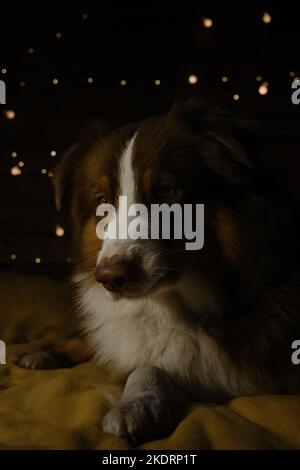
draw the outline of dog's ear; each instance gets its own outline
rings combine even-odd
[[[252,170],[255,166],[258,160],[258,151],[259,129],[258,124],[252,121],[232,115],[221,107],[208,105],[204,100],[196,98],[188,98],[190,99],[176,101],[171,109],[170,113],[173,118],[179,118],[194,132],[199,135],[204,135],[221,146],[224,150],[228,158],[234,164],[242,166],[246,169]]]
[[[93,146],[100,142],[112,127],[108,124],[97,120],[86,124],[80,133],[76,143],[71,146],[65,153],[60,162],[53,171],[53,181],[55,193],[55,201],[57,210],[60,211],[67,205],[67,200],[71,197],[74,180],[74,173],[78,162],[84,158]]]
[[[78,158],[78,150],[79,144],[74,144],[63,156],[60,162],[54,170],[53,180],[52,178],[55,194],[55,202],[57,210],[61,211],[64,205],[66,198],[68,192],[71,192],[73,174],[76,162]]]

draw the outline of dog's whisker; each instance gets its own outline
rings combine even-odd
[[[183,271],[182,269],[173,267],[163,266],[158,266],[157,269],[160,270],[178,271]]]
[[[184,249],[181,249],[177,250],[172,250],[164,252],[162,253],[165,255],[169,255],[177,253],[186,252],[186,250]]]

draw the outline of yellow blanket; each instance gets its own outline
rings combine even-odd
[[[7,343],[7,365],[0,365],[0,449],[130,449],[129,444],[122,440],[104,433],[101,428],[101,421],[109,407],[103,387],[109,382],[110,372],[95,367],[87,362],[70,369],[46,370],[35,371],[23,369],[13,364],[13,359],[35,341],[50,337],[63,337],[64,327],[67,317],[65,313],[70,302],[68,284],[43,278],[33,278],[1,273],[0,278],[1,294],[0,303],[0,338]],[[146,449],[279,449],[300,448],[300,396],[260,396],[234,399],[222,406],[209,404],[193,404],[186,417],[170,437],[140,446]]]

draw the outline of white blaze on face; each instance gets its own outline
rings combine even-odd
[[[118,181],[119,179],[119,196],[127,196],[127,208],[134,204],[135,186],[134,179],[134,175],[132,163],[132,158],[135,135],[134,135],[127,144],[122,154],[120,159]],[[98,265],[102,257],[109,257],[117,254],[122,255],[130,242],[129,240],[108,239],[103,242],[102,248],[98,256],[97,265]],[[119,206],[116,210],[116,218],[114,218],[109,222],[112,224],[116,224],[117,233],[127,230],[127,227],[118,227],[119,215]],[[124,221],[124,218],[120,219]]]
[[[128,206],[134,204],[134,185],[135,187],[134,180],[134,175],[132,163],[132,158],[135,135],[134,135],[127,145],[121,157],[120,164],[119,183],[120,191],[120,195],[127,196],[127,202]]]

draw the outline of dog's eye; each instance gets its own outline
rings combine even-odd
[[[161,184],[158,189],[159,189],[160,196],[161,195],[167,197],[173,196],[175,193],[175,191],[173,187],[167,184]]]
[[[98,195],[96,199],[97,205],[99,205],[104,204],[108,202],[107,197],[105,195],[101,194],[102,195]]]

